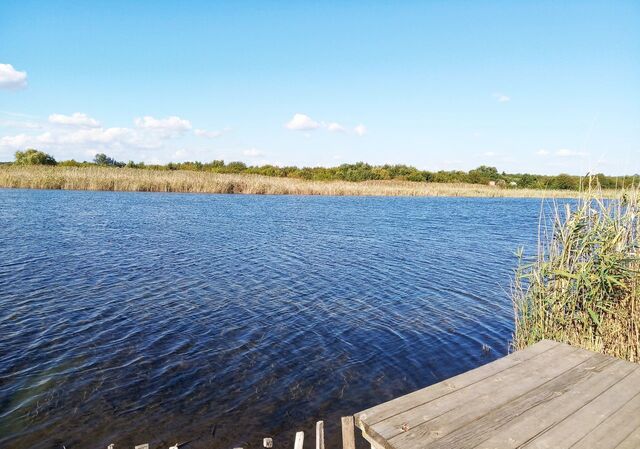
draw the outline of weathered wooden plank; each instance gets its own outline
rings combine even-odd
[[[507,424],[516,417],[538,406],[544,408],[552,401],[556,400],[556,407],[562,409],[564,404],[558,399],[575,388],[596,378],[606,378],[615,377],[618,381],[633,371],[636,367],[629,367],[608,356],[594,353],[591,358],[579,365],[563,373],[559,376],[516,398],[507,402],[503,402],[499,399],[500,393],[469,404],[465,407],[458,409],[427,424],[431,431],[426,438],[420,440],[420,444],[434,442],[427,447],[431,449],[441,449],[454,447],[458,449],[471,449],[476,447],[490,436],[491,432]],[[619,368],[625,372],[615,376]],[[607,382],[611,385],[615,384],[615,380]]]
[[[362,435],[365,440],[370,443],[371,449],[384,449],[384,447],[382,446],[371,437],[369,436],[364,432],[363,431]]]
[[[391,447],[400,447],[412,439],[422,438],[431,432],[430,428],[421,425],[459,407],[463,407],[479,398],[499,395],[505,401],[527,392],[554,377],[590,358],[593,354],[565,345],[558,345],[531,359],[527,363],[519,364],[478,382],[466,388],[454,391],[450,394],[396,415],[374,425],[371,429],[367,429],[367,434],[371,430],[375,431],[374,437],[378,442],[380,437],[390,442]]]
[[[624,441],[627,436],[640,427],[640,394],[638,394],[609,417],[575,444],[572,447],[572,449],[615,449],[618,445]]]
[[[612,365],[577,383],[566,392],[560,391],[548,401],[533,407],[523,413],[514,415],[504,425],[500,426],[500,416],[508,420],[508,414],[514,412],[517,402],[515,401],[484,416],[478,423],[486,428],[486,439],[475,447],[479,449],[515,448],[519,447],[563,420],[638,368],[633,364],[624,361],[616,360]],[[524,397],[518,400],[528,400]]]
[[[519,351],[480,367],[453,377],[441,382],[368,409],[355,415],[358,427],[364,430],[364,424],[373,425],[388,418],[431,401],[499,373],[513,366],[517,365],[545,352],[560,344],[550,340],[544,340],[528,348]]]
[[[595,428],[628,402],[630,398],[640,393],[640,370],[636,369],[629,375],[564,420],[542,434],[538,436],[522,447],[531,449],[535,448],[540,449],[570,447]]]
[[[640,449],[640,366],[610,357],[552,342],[539,344],[535,354],[524,355],[521,361],[509,360],[509,356],[478,369],[367,410],[356,415],[356,422],[373,449],[504,449],[508,448],[551,449],[571,448],[576,449]]]
[[[355,444],[354,421],[354,416],[348,416],[346,417],[342,417],[341,420],[342,433],[343,449],[355,449]]]
[[[626,437],[615,449],[635,449],[640,448],[640,427],[639,427]]]
[[[304,432],[300,431],[298,432],[297,432],[295,436],[294,449],[303,449],[304,437]]]
[[[316,449],[325,449],[324,432],[324,422],[319,420],[316,424]]]
[[[429,399],[415,407],[415,398],[404,407],[399,400],[394,407],[395,414],[382,421],[370,425],[368,417],[360,414],[361,419],[360,426],[362,430],[383,445],[391,438],[405,431],[409,428],[447,411],[456,400],[466,402],[474,397],[474,391],[481,385],[491,384],[496,380],[505,376],[516,379],[520,378],[528,369],[523,368],[525,361],[528,367],[532,362],[534,369],[538,366],[546,366],[560,354],[566,354],[576,350],[570,346],[547,341],[543,341],[524,351],[520,351],[509,356],[507,358],[519,355],[520,362],[494,372],[487,376],[483,375],[479,379],[477,369],[458,376],[447,392],[444,391],[442,383],[422,390],[423,396]],[[505,357],[482,368],[500,365]],[[412,416],[417,419],[413,421],[404,418]],[[467,375],[472,376],[471,382],[465,379]],[[431,394],[430,389],[436,390],[436,394]]]

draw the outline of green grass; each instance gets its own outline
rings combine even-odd
[[[635,362],[640,362],[640,189],[634,188],[623,192],[615,199],[605,200],[596,188],[584,192],[575,207],[553,207],[552,217],[542,215],[537,255],[530,261],[525,259],[521,253],[512,291],[515,313],[515,329],[513,347],[521,349],[545,338],[567,343]]]

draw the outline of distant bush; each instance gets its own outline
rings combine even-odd
[[[576,177],[566,174],[560,174],[551,178],[549,184],[549,188],[561,190],[577,190],[580,185],[580,179]]]
[[[125,166],[125,167],[130,168],[134,168],[141,169],[145,168],[145,163],[143,162],[137,163],[131,160],[130,161],[129,160]]]
[[[252,174],[272,177],[300,179],[315,181],[348,181],[352,182],[397,180],[420,183],[424,182],[441,183],[467,183],[485,185],[492,183],[499,187],[508,187],[516,189],[550,189],[579,191],[584,182],[583,177],[569,174],[549,175],[499,173],[496,167],[482,165],[467,172],[459,170],[433,172],[402,164],[372,165],[364,162],[348,163],[333,167],[315,167],[277,166],[269,164],[260,166],[252,166],[238,161],[225,163],[222,159],[208,162],[193,161],[179,162],[171,162],[167,164],[147,164],[130,160],[126,164],[101,153],[96,155],[93,162],[62,161],[60,165],[78,167],[93,165],[165,171],[192,171],[231,174]],[[599,174],[591,176],[596,184],[606,189],[614,189],[627,188],[640,185],[640,175],[612,176]],[[55,164],[55,160],[50,156],[34,150],[16,153],[16,164]],[[27,152],[36,152],[38,156],[31,156]],[[20,163],[18,159],[27,161]]]
[[[56,165],[57,163],[55,159],[50,155],[41,151],[34,149],[28,149],[24,151],[15,151],[15,164],[20,165]]]
[[[80,167],[87,164],[79,162],[78,162],[73,159],[70,160],[67,160],[59,162],[58,161],[58,165],[62,166],[71,167]]]

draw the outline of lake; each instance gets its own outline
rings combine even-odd
[[[314,421],[325,419],[328,443],[337,447],[339,418],[486,363],[506,354],[513,327],[512,306],[508,295],[518,247],[534,248],[537,236],[540,199],[329,197],[171,194],[20,190],[0,190],[0,446],[14,448],[103,448],[113,441],[117,449],[147,442],[159,447],[193,439],[187,448],[258,448],[263,436],[274,436],[274,447],[293,447],[293,432],[304,429],[311,449]]]

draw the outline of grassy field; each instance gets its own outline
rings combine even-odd
[[[617,200],[604,200],[598,191],[585,192],[577,207],[556,209],[551,217],[542,217],[541,223],[550,223],[541,227],[537,255],[530,261],[522,260],[515,278],[513,292],[516,320],[514,344],[516,349],[521,349],[545,338],[567,343],[640,363],[640,188],[625,191]]]
[[[578,195],[576,191],[556,190],[512,189],[476,184],[411,182],[409,181],[367,181],[359,182],[337,181],[308,181],[300,179],[282,178],[243,174],[223,174],[200,171],[131,169],[127,168],[41,166],[26,166],[4,165],[0,167],[0,187],[11,188],[122,191],[153,192],[220,193],[268,194],[331,195],[380,196],[450,196],[473,197],[574,197]],[[613,191],[607,194],[613,195]]]

